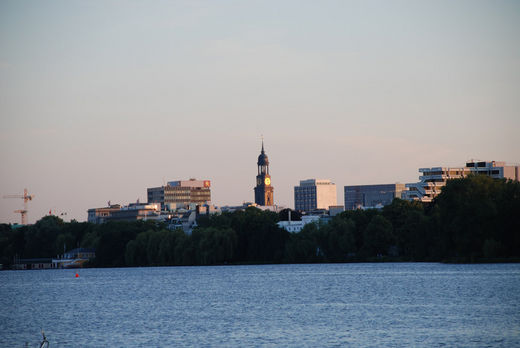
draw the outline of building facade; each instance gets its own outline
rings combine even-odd
[[[300,185],[294,187],[294,194],[295,210],[300,211],[311,211],[319,209],[323,209],[328,210],[330,206],[336,206],[337,200],[336,185],[328,180],[309,179],[307,180],[301,180]]]
[[[17,258],[16,257],[11,269],[18,270],[28,270],[45,269],[49,269],[56,268],[56,265],[52,262],[52,258],[40,258],[22,259]]]
[[[305,215],[301,217],[301,220],[297,221],[291,221],[290,219],[287,221],[280,221],[277,223],[278,227],[279,227],[289,232],[294,233],[300,233],[304,226],[310,223],[318,223],[320,220],[320,216],[310,215],[312,216],[310,216]]]
[[[476,162],[471,161],[466,163],[465,167],[444,167],[420,168],[419,172],[423,174],[419,176],[419,182],[406,184],[408,188],[403,197],[404,199],[413,200],[418,200],[422,202],[430,202],[441,193],[442,189],[448,180],[462,178],[470,174],[479,175],[485,175],[497,179],[507,179],[519,181],[519,166],[508,165],[504,162],[490,161],[491,162],[481,161]]]
[[[174,181],[168,182],[166,186],[152,188],[148,188],[147,191],[148,203],[160,203],[163,210],[167,208],[170,205],[180,206],[182,205],[187,206],[191,204],[196,204],[200,205],[209,203],[211,200],[211,184],[210,180],[203,180],[189,179],[191,180],[179,181]]]
[[[408,191],[403,196],[404,199],[411,200],[418,200],[424,202],[430,202],[438,195],[439,195],[442,189],[446,184],[447,180],[462,178],[469,173],[469,169],[462,167],[434,167],[432,168],[419,168],[419,172],[423,175],[419,176],[419,182],[406,184]]]
[[[138,203],[131,203],[125,207],[118,204],[114,205],[109,205],[109,207],[97,208],[88,209],[88,222],[98,224],[100,224],[108,221],[121,220],[131,221],[136,220],[157,219],[161,212],[161,205],[158,203],[144,204]]]
[[[263,139],[262,144],[261,153],[258,158],[257,164],[258,168],[258,172],[256,178],[256,186],[254,189],[255,199],[255,203],[260,206],[274,206],[274,189],[271,185],[271,177],[269,173],[269,164],[268,157],[265,153]]]
[[[480,175],[486,175],[498,179],[506,179],[518,181],[520,180],[519,176],[520,166],[516,165],[508,165],[504,162],[499,162],[495,161],[487,162],[481,161],[477,162],[471,161],[466,163],[466,168],[468,168],[470,173]]]
[[[91,223],[100,224],[105,222],[108,221],[114,212],[121,210],[121,205],[117,204],[113,205],[109,203],[107,207],[97,208],[93,208],[88,210],[88,222]]]
[[[330,206],[329,209],[329,216],[333,217],[334,216],[338,215],[344,212],[345,211],[345,207],[342,205],[337,205],[335,206]]]
[[[389,204],[393,201],[394,198],[402,198],[402,194],[406,189],[405,184],[397,183],[393,184],[363,185],[345,186],[344,189],[344,194],[345,210],[361,209],[366,208],[379,208]]]
[[[82,267],[89,261],[95,258],[95,249],[91,248],[78,248],[69,251],[63,254],[52,260],[53,268],[78,268]]]
[[[161,205],[158,203],[150,203],[146,204],[136,203],[131,203],[127,206],[123,206],[120,210],[112,213],[109,219],[111,221],[124,221],[147,220],[156,220],[160,217],[161,209]]]

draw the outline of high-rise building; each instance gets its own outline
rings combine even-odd
[[[337,200],[336,185],[329,180],[309,179],[307,180],[301,180],[300,185],[294,187],[294,194],[295,210],[300,211],[310,211],[320,209],[328,210],[330,206],[336,206]]]
[[[274,206],[274,189],[271,185],[271,177],[269,173],[269,164],[268,157],[265,153],[263,139],[261,153],[258,158],[257,164],[258,166],[258,173],[256,177],[256,187],[254,188],[255,198],[255,204],[262,206]]]
[[[151,188],[147,188],[148,203],[161,203],[161,210],[172,205],[180,206],[178,205],[203,204],[211,202],[211,192],[210,190],[211,184],[210,180],[203,180],[189,179],[191,180],[179,181],[174,181],[168,182],[166,186]]]
[[[394,184],[362,185],[344,186],[344,194],[345,210],[350,210],[364,208],[379,208],[391,203],[394,198],[402,198],[402,192],[405,191],[405,184],[396,183]]]
[[[519,166],[512,165],[508,165],[504,162],[490,161],[492,162],[481,161],[477,162],[471,161],[466,163],[466,167],[458,167],[454,168],[446,167],[420,168],[419,172],[423,174],[419,176],[419,182],[406,184],[409,190],[405,192],[403,198],[410,200],[418,200],[424,202],[431,202],[441,191],[446,184],[447,180],[453,179],[462,178],[470,174],[479,175],[486,175],[498,179],[507,179],[519,181]]]

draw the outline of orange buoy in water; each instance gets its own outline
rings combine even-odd
[[[76,278],[79,278],[79,274],[77,272],[75,275]]]

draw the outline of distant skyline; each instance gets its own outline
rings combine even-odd
[[[329,179],[337,185],[338,203],[343,204],[343,185],[417,182],[419,167],[462,166],[468,159],[520,162],[519,137],[520,119],[520,2],[516,1],[217,1],[153,1],[0,1],[0,195],[22,194],[25,187],[36,197],[29,204],[29,223],[33,223],[49,212],[67,213],[66,220],[87,221],[87,209],[108,203],[146,202],[146,188],[159,186],[168,181],[193,178],[211,180],[214,205],[234,205],[254,201],[254,187],[262,134],[269,159],[275,203],[294,208],[293,189],[301,180],[311,178]],[[19,223],[20,216],[12,211],[23,208],[22,200],[0,199],[0,223]]]

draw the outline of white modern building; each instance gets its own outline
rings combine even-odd
[[[408,191],[404,191],[403,198],[410,200],[418,200],[424,202],[431,202],[441,191],[446,184],[447,180],[462,178],[470,174],[481,175],[486,175],[498,179],[502,179],[519,180],[519,166],[508,165],[504,162],[499,162],[493,161],[489,162],[481,161],[476,162],[472,161],[466,163],[466,167],[444,167],[420,168],[419,171],[423,174],[419,176],[419,182],[406,184]]]
[[[311,211],[319,209],[323,209],[328,210],[330,206],[337,206],[337,200],[336,185],[329,180],[309,179],[307,180],[301,180],[300,185],[294,187],[295,210],[300,211]]]
[[[304,215],[301,217],[301,221],[291,221],[290,216],[288,221],[279,221],[277,224],[279,227],[284,229],[289,232],[294,233],[298,233],[302,230],[304,226],[310,223],[316,223],[320,220],[320,216],[314,215]]]
[[[438,195],[439,195],[442,189],[446,184],[447,180],[461,178],[465,176],[469,173],[469,169],[462,167],[433,167],[431,168],[419,168],[419,172],[423,174],[419,176],[419,182],[406,184],[407,189],[409,190],[404,193],[403,198],[409,200],[418,200],[424,202],[430,202]]]

